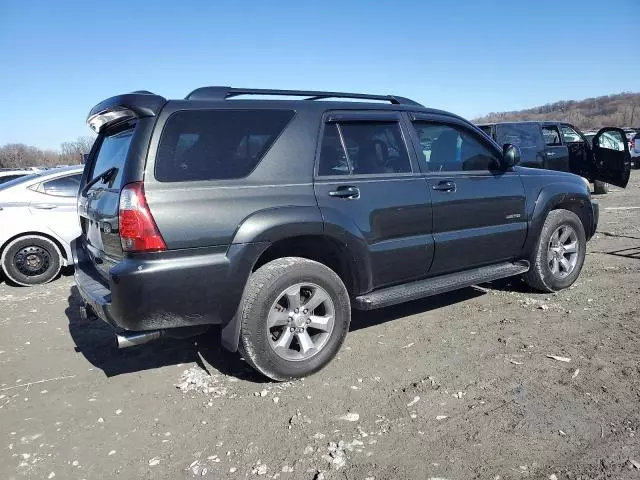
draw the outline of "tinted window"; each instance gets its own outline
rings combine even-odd
[[[478,127],[486,134],[490,137],[492,137],[492,129],[490,125],[487,125]]]
[[[129,129],[104,137],[91,170],[88,181],[103,173],[113,167],[117,168],[116,175],[111,177],[110,182],[112,188],[120,189],[122,176],[127,154],[133,133],[133,129]]]
[[[624,141],[620,132],[614,130],[610,130],[604,132],[598,136],[598,147],[611,150],[624,151]]]
[[[55,196],[69,197],[73,197],[77,196],[81,180],[82,174],[77,174],[71,176],[63,177],[48,181],[43,183],[44,193]]]
[[[571,127],[563,124],[560,128],[565,143],[579,142],[583,141],[579,134]]]
[[[399,126],[397,122],[345,122],[340,124],[326,124],[322,141],[318,175],[326,175],[410,173],[411,169],[409,157]]]
[[[500,163],[499,159],[493,151],[482,143],[476,135],[457,127],[443,124],[424,122],[414,122],[414,126],[422,148],[423,160],[430,171],[438,172],[443,171],[478,171],[499,169]]]
[[[294,115],[294,111],[282,110],[209,110],[205,111],[181,111],[172,115],[163,130],[155,165],[155,174],[158,181],[169,182],[230,179],[245,177],[254,169]]]
[[[318,174],[322,176],[339,175],[347,175],[351,173],[346,154],[341,142],[337,124],[333,123],[325,126],[320,155]]]
[[[496,140],[499,145],[504,145],[506,142],[517,146],[522,149],[531,148],[536,148],[541,147],[540,134],[539,128],[537,124],[502,124],[497,125]]]
[[[27,174],[17,174],[15,175],[11,175],[1,176],[0,179],[0,184],[25,176]]]
[[[551,146],[557,146],[561,145],[560,136],[558,129],[554,126],[542,126],[543,137],[546,145]]]

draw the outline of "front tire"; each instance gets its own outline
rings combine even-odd
[[[62,257],[59,247],[48,238],[32,235],[17,238],[10,242],[3,251],[0,263],[7,278],[15,284],[22,286],[30,286],[48,283],[57,277],[60,271],[62,263]]]
[[[608,193],[609,187],[608,183],[597,180],[595,180],[594,183],[594,193],[597,194],[604,194]]]
[[[530,270],[524,275],[524,280],[530,287],[543,292],[553,292],[567,288],[573,284],[579,275],[584,262],[586,251],[586,238],[582,222],[576,214],[567,210],[559,209],[549,212],[540,234]]]
[[[323,264],[303,258],[287,257],[269,262],[252,274],[248,280],[238,313],[241,321],[240,348],[249,364],[264,375],[274,380],[281,381],[307,376],[320,370],[330,362],[339,350],[347,334],[351,317],[350,300],[346,287],[338,275]]]

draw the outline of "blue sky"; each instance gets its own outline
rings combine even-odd
[[[0,143],[21,142],[44,148],[57,148],[61,142],[91,133],[84,123],[89,109],[105,97],[142,88],[172,98],[181,98],[194,88],[206,85],[337,90],[373,93],[394,93],[468,117],[495,111],[519,109],[564,99],[577,99],[625,91],[640,91],[638,0],[490,1],[423,0],[411,1],[214,1],[44,1],[4,0],[0,2]]]

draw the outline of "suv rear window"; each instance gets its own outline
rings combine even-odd
[[[168,120],[163,130],[155,164],[155,178],[162,182],[174,182],[233,179],[247,176],[258,164],[295,114],[289,110],[244,110],[222,110],[182,111],[174,113]]]
[[[134,132],[134,128],[128,128],[106,136],[103,139],[92,167],[91,172],[87,179],[87,182],[113,167],[117,168],[116,175],[110,179],[111,188],[119,189],[121,185],[122,175],[130,143]]]

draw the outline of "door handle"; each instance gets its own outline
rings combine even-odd
[[[33,204],[34,208],[41,209],[49,210],[53,209],[57,207],[57,205],[53,204]]]
[[[546,155],[549,156],[554,156],[557,154],[554,152],[547,152]]]
[[[456,190],[456,186],[455,182],[451,181],[440,181],[440,182],[432,187],[434,191],[435,190],[438,191],[451,192]]]
[[[354,186],[341,186],[334,190],[329,192],[330,197],[342,198],[351,199],[356,199],[360,197],[360,192],[358,188]]]

